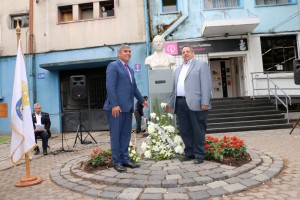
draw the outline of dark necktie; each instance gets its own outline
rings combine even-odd
[[[127,70],[131,83],[132,81],[132,79],[131,74],[129,68],[130,67],[126,64],[124,65],[126,70]]]

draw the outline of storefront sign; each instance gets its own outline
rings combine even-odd
[[[213,40],[199,41],[179,42],[174,42],[166,43],[165,48],[165,52],[174,55],[181,55],[181,51],[184,45],[190,45],[194,50],[196,55],[197,54],[203,54],[219,52],[238,51],[246,51],[248,50],[247,39],[226,39],[222,40]],[[176,51],[174,50],[172,49],[176,49]]]

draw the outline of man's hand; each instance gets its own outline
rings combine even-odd
[[[118,117],[119,117],[119,113],[122,112],[120,107],[118,106],[116,106],[112,108],[112,114],[115,118]]]
[[[34,131],[35,133],[39,131],[37,130],[36,128]]]
[[[166,112],[171,112],[171,106],[167,105],[166,108]]]
[[[146,108],[150,107],[149,106],[147,101],[144,101],[144,103],[142,105]]]
[[[201,105],[200,109],[201,107],[201,110],[208,110],[208,107],[210,106],[206,105]]]

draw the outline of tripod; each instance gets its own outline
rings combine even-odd
[[[298,125],[300,125],[299,123],[300,121],[300,116],[296,123],[293,127],[291,131],[290,132],[291,135],[292,133],[297,126]]]
[[[86,140],[87,136],[89,136],[93,139],[96,144],[98,143],[96,141],[90,133],[85,127],[82,123],[81,120],[81,110],[79,110],[79,124],[77,128],[77,133],[75,141],[73,147],[74,147],[77,141],[77,137],[80,140],[81,144],[89,144],[93,142],[89,141],[85,141],[85,138]],[[82,129],[86,130],[84,131],[87,132],[88,135],[83,139],[81,138],[83,138],[82,135]]]

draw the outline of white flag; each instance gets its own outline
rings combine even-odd
[[[11,125],[12,129],[11,148],[11,159],[14,164],[23,158],[23,155],[28,152],[36,145],[35,142],[34,132],[32,119],[31,112],[29,95],[28,90],[28,84],[27,80],[25,63],[21,48],[21,42],[19,41],[16,63],[14,81],[12,101],[11,108]]]

